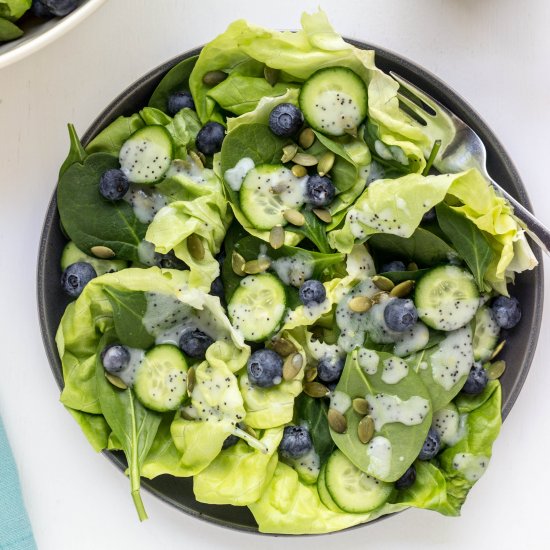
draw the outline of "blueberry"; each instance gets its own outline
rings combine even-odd
[[[79,4],[79,0],[41,0],[41,2],[50,13],[55,16],[62,17],[75,10]]]
[[[116,374],[123,370],[129,363],[130,359],[130,355],[129,351],[125,346],[118,344],[110,344],[103,349],[100,356],[104,369],[110,373]]]
[[[488,379],[486,371],[480,363],[475,363],[471,368],[465,383],[462,389],[463,392],[467,394],[474,395],[480,394],[485,388],[488,382]]]
[[[99,192],[106,200],[114,201],[122,199],[128,190],[130,185],[127,176],[119,169],[110,169],[103,173],[100,179],[99,186]]]
[[[325,384],[335,382],[341,377],[345,362],[343,358],[333,358],[325,356],[319,362],[317,366],[317,373],[319,380],[325,383]]]
[[[302,284],[299,290],[299,296],[301,301],[304,305],[315,304],[319,304],[323,302],[326,298],[326,291],[324,285],[319,281],[314,279],[310,279]]]
[[[31,13],[37,17],[44,19],[50,19],[54,16],[41,0],[33,0],[31,9]]]
[[[223,301],[225,296],[223,283],[221,277],[217,277],[212,283],[210,289],[210,294],[218,297]]]
[[[200,130],[196,138],[196,146],[199,151],[206,155],[212,155],[220,151],[225,135],[225,130],[224,126],[216,122],[208,122]]]
[[[426,222],[428,223],[436,220],[436,212],[435,207],[432,207],[431,209],[424,213],[424,214],[422,218],[422,222]]]
[[[166,254],[162,254],[156,253],[157,256],[156,261],[157,265],[162,268],[169,269],[187,270],[189,268],[185,262],[176,256],[173,250]]]
[[[278,136],[285,137],[290,137],[295,135],[302,126],[304,119],[303,115],[299,108],[289,103],[283,103],[278,105],[271,111],[269,119],[269,126],[272,132]]]
[[[251,384],[260,387],[270,387],[279,384],[282,378],[283,359],[274,351],[266,349],[260,349],[252,354],[247,363],[247,369],[249,380]]]
[[[239,441],[239,437],[233,434],[227,436],[222,445],[222,449],[226,449],[231,447],[235,445]]]
[[[279,448],[279,453],[284,457],[294,459],[302,457],[310,451],[313,447],[311,437],[307,428],[303,426],[286,426],[284,429],[283,436]]]
[[[86,262],[77,262],[68,266],[63,273],[61,279],[61,285],[64,291],[71,297],[78,297],[82,292],[87,283],[97,276],[96,271],[92,265]]]
[[[204,359],[206,351],[210,345],[214,344],[214,340],[209,336],[197,328],[189,327],[182,331],[179,341],[179,347],[188,357]]]
[[[411,299],[396,298],[388,302],[384,310],[384,320],[389,329],[398,332],[402,332],[413,326],[418,321],[418,314],[413,302]]]
[[[521,308],[518,300],[514,297],[499,296],[492,304],[492,309],[496,322],[501,328],[510,329],[517,325],[521,318],[522,314]]]
[[[409,488],[413,485],[416,479],[416,469],[413,463],[405,472],[395,483],[395,487],[400,490]]]
[[[430,428],[428,434],[421,450],[418,456],[419,460],[429,460],[436,456],[439,451],[440,447],[440,438],[437,432],[432,428]]]
[[[393,261],[382,265],[380,272],[382,273],[397,272],[406,271],[406,267],[403,261]]]
[[[331,180],[328,176],[319,176],[318,174],[309,176],[306,185],[306,201],[314,207],[321,207],[326,206],[331,203],[335,195],[335,187]]]
[[[184,91],[178,91],[170,95],[168,99],[167,106],[168,113],[170,116],[174,116],[181,110],[185,108],[189,108],[195,110],[195,106],[194,101],[190,92]]]

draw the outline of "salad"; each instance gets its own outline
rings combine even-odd
[[[172,67],[139,112],[117,118],[84,148],[70,125],[70,151],[60,170],[57,198],[62,227],[69,240],[61,259],[63,289],[72,297],[60,323],[56,339],[66,382],[60,399],[96,450],[121,450],[126,456],[132,497],[141,520],[147,517],[140,496],[140,479],[166,474],[193,478],[194,498],[203,503],[248,506],[262,532],[299,534],[337,531],[412,506],[457,516],[469,491],[486,469],[501,423],[502,335],[521,320],[521,305],[508,291],[515,275],[537,264],[511,208],[474,169],[454,174],[438,173],[437,147],[398,105],[396,81],[376,67],[374,53],[346,44],[320,12],[302,15],[302,29],[295,33],[272,31],[238,20],[194,56]]]

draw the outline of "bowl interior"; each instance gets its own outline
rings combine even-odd
[[[460,97],[437,78],[415,64],[395,54],[364,43],[350,40],[355,46],[376,50],[378,66],[385,71],[392,70],[409,80],[443,103],[473,128],[483,140],[487,148],[489,172],[501,185],[529,209],[530,205],[525,188],[509,157],[489,128],[469,106]],[[518,395],[529,369],[535,349],[541,322],[543,298],[543,275],[542,265],[535,270],[525,273],[518,277],[512,293],[521,301],[524,315],[521,323],[506,337],[507,343],[501,357],[506,360],[508,368],[501,379],[503,390],[503,417],[507,415]],[[56,330],[68,301],[59,284],[61,273],[59,264],[61,253],[66,240],[60,229],[55,194],[48,207],[42,235],[38,263],[38,301],[41,329],[48,358],[55,378],[61,389],[63,385],[61,366],[54,340]],[[257,526],[250,512],[244,507],[205,505],[194,500],[191,478],[181,479],[168,476],[160,476],[153,480],[143,480],[144,487],[165,501],[187,513],[221,525],[251,532],[257,532]],[[198,49],[185,53],[155,69],[136,82],[111,103],[103,113],[95,120],[83,138],[84,144],[88,143],[95,135],[117,117],[134,113],[147,103],[149,97],[164,74],[176,63],[199,52]],[[118,453],[104,452],[121,469],[125,468],[124,458]],[[540,252],[536,250],[537,255],[540,263]]]

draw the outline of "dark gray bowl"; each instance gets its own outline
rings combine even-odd
[[[378,66],[386,72],[392,70],[409,80],[443,103],[474,129],[483,140],[487,149],[489,174],[525,206],[531,209],[526,190],[511,160],[496,137],[472,108],[457,94],[433,75],[415,64],[398,55],[362,42],[349,40],[360,48],[376,50]],[[518,276],[513,292],[521,302],[523,309],[523,318],[520,324],[506,336],[507,344],[502,356],[509,365],[501,380],[503,389],[503,417],[507,415],[518,396],[527,375],[536,346],[540,328],[543,306],[543,272],[542,265],[535,270]],[[60,287],[60,255],[66,240],[62,233],[54,195],[48,207],[44,224],[38,261],[37,290],[41,331],[51,369],[61,390],[63,386],[62,369],[54,339],[58,325],[68,301]],[[249,532],[257,532],[257,526],[250,512],[244,507],[205,505],[194,500],[191,479],[174,478],[170,476],[160,476],[153,480],[143,480],[143,486],[161,499],[188,514],[224,526]],[[93,123],[84,136],[82,141],[86,145],[100,131],[119,115],[130,115],[146,105],[151,94],[166,72],[181,60],[199,53],[200,48],[183,54],[153,70],[133,84],[110,104]],[[120,453],[104,452],[123,472],[126,466],[124,458]],[[540,251],[536,250],[537,257],[541,263]]]

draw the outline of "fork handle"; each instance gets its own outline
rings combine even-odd
[[[550,255],[550,230],[544,225],[529,211],[515,199],[491,178],[489,177],[491,183],[498,193],[506,199],[513,207],[515,216],[519,219],[520,223],[525,231],[534,242],[548,255]]]

